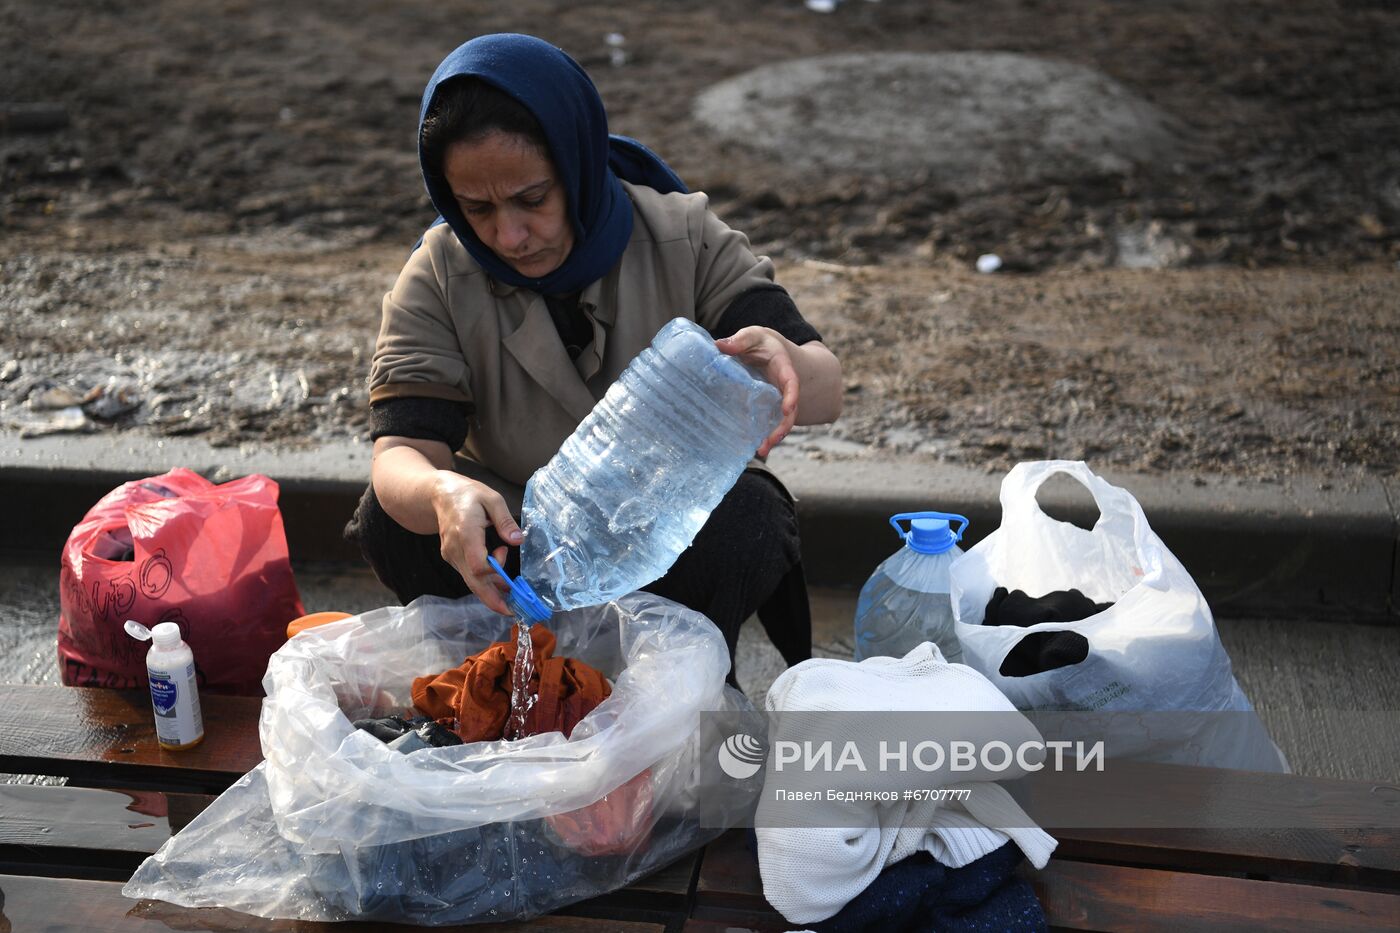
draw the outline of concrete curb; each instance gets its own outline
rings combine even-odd
[[[1153,527],[1190,572],[1218,613],[1394,622],[1400,601],[1400,525],[1395,490],[1378,477],[1355,475],[1326,484],[1314,478],[1267,484],[1227,478],[1105,473],[1105,478],[1136,496]],[[297,560],[359,560],[358,553],[341,539],[341,530],[364,488],[369,472],[369,445],[342,442],[305,451],[280,452],[257,448],[215,448],[199,440],[106,435],[21,439],[0,434],[0,484],[11,519],[0,527],[0,547],[12,556],[56,558],[72,526],[100,496],[122,482],[185,465],[218,482],[257,471],[278,480],[290,549]],[[813,460],[799,450],[778,449],[770,463],[797,497],[809,581],[828,586],[860,586],[877,563],[899,547],[887,519],[896,512],[932,509],[959,512],[971,519],[965,545],[981,539],[1000,523],[1000,475],[918,460]],[[1097,517],[1092,501],[1075,482],[1048,483],[1039,500],[1052,516],[1088,525]]]
[[[1265,485],[1222,477],[1183,477],[1102,471],[1102,477],[1134,494],[1152,527],[1192,575],[1216,611],[1237,615],[1268,615],[1393,622],[1400,599],[1397,586],[1400,522],[1387,487],[1376,477],[1357,477],[1324,490],[1316,479]],[[776,467],[798,496],[809,579],[858,585],[878,561],[899,545],[886,519],[897,512],[930,509],[959,512],[971,520],[964,544],[979,541],[1001,524],[1000,484],[1003,477],[942,464],[815,462],[804,460]],[[1046,513],[1088,528],[1099,516],[1087,492],[1072,480],[1058,477],[1045,485],[1038,498]]]

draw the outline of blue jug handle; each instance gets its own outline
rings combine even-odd
[[[952,522],[957,521],[963,523],[954,530],[954,542],[962,541],[963,533],[970,521],[962,515],[932,511],[897,513],[889,521],[902,540],[907,542],[912,530],[905,530],[899,523],[903,521],[925,518],[943,519],[949,521],[951,527]]]
[[[488,554],[487,561],[489,565],[509,586],[510,596],[507,601],[511,608],[523,614],[529,622],[546,622],[552,617],[552,609],[542,601],[535,591],[523,577],[512,579],[494,557]]]

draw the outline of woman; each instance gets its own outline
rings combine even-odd
[[[443,60],[424,92],[420,117],[419,162],[440,222],[428,230],[384,301],[382,324],[371,370],[372,481],[348,530],[382,581],[405,602],[424,594],[457,597],[471,591],[496,612],[508,611],[486,560],[489,547],[501,562],[523,538],[515,520],[524,481],[551,457],[631,360],[670,318],[685,315],[709,330],[722,350],[758,368],[783,394],[783,421],[757,452],[762,458],[797,424],[830,422],[841,410],[840,365],[773,278],[773,266],[710,212],[704,194],[691,194],[663,161],[634,140],[609,136],[601,100],[586,73],[563,52],[532,36],[490,35],[467,42]],[[789,664],[810,655],[810,626],[792,501],[779,482],[754,460],[671,570],[647,589],[707,614],[724,632],[732,658],[739,627],[755,611]]]

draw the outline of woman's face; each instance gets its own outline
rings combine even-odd
[[[574,240],[568,214],[566,196],[551,160],[526,138],[497,131],[477,141],[453,143],[446,151],[443,172],[469,225],[481,242],[519,273],[530,278],[540,278],[557,269],[570,254]]]

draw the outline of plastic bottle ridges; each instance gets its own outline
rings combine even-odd
[[[686,547],[745,468],[760,443],[782,421],[779,391],[740,361],[719,351],[709,334],[692,321],[678,318],[668,323],[628,367],[552,459],[527,482],[521,521],[526,534],[521,553],[521,575],[553,611],[600,604],[635,590],[662,576]]]

